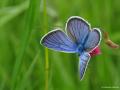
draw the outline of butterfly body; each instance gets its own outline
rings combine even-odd
[[[74,16],[69,18],[66,24],[66,32],[65,34],[62,30],[58,29],[54,30],[43,36],[43,38],[42,38],[40,43],[45,46],[51,49],[58,51],[69,53],[77,53],[79,56],[79,65],[78,65],[80,76],[81,81],[85,73],[88,63],[90,59],[90,55],[89,52],[90,52],[96,48],[100,43],[101,39],[101,31],[97,28],[90,29],[92,28],[90,28],[90,24],[88,22],[81,18],[77,16]]]
[[[77,53],[80,54],[84,51],[83,45],[79,44],[81,45],[78,45],[77,49]]]

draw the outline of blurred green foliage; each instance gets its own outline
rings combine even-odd
[[[120,0],[46,0],[46,9],[44,6],[44,0],[0,0],[0,90],[44,90],[45,88],[45,48],[39,43],[41,38],[45,33],[45,31],[50,31],[57,27],[64,29],[66,21],[70,16],[80,16],[84,18],[90,22],[92,27],[97,27],[109,33],[109,35],[114,42],[120,43]],[[49,90],[99,90],[105,87],[120,87],[120,49],[112,49],[105,45],[103,40],[100,46],[102,54],[92,58],[88,66],[84,79],[81,82],[78,77],[78,59],[77,55],[73,54],[69,54],[57,52],[56,51],[48,50],[49,58],[49,77],[48,84]],[[47,14],[45,17],[45,9],[47,10]],[[111,88],[111,90],[113,89],[115,88]]]

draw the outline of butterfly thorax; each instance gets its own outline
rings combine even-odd
[[[79,55],[84,52],[84,48],[82,44],[79,44],[77,48],[78,55]]]

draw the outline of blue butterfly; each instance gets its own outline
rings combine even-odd
[[[82,18],[77,16],[73,16],[71,17],[67,20],[66,27],[65,26],[66,33],[65,33],[60,29],[56,29],[50,32],[43,36],[40,42],[43,45],[51,49],[63,52],[70,53],[77,53],[79,56],[79,62],[78,69],[79,67],[80,80],[82,80],[84,75],[89,61],[91,57],[89,53],[90,52],[96,48],[100,43],[102,35],[101,37],[101,31],[97,28],[95,28],[91,29],[90,24]]]

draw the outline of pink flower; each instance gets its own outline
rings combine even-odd
[[[93,56],[101,54],[100,48],[98,47],[97,46],[94,50],[89,53],[92,58]]]

